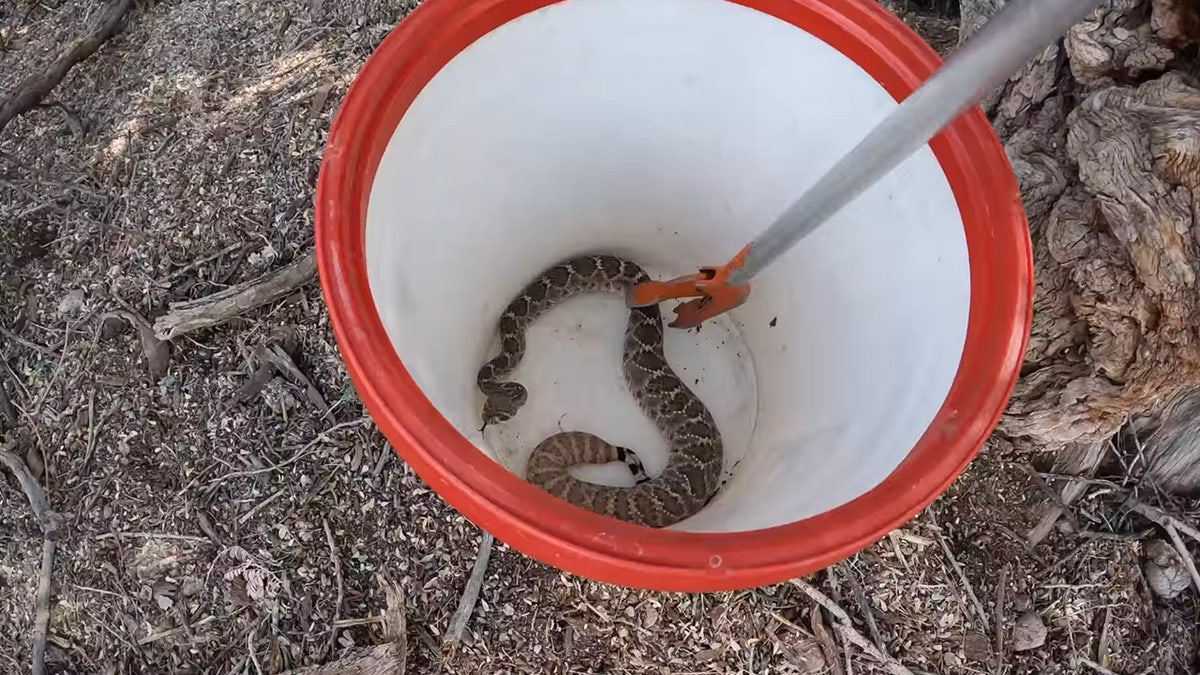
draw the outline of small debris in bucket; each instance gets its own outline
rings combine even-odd
[[[769,326],[773,328],[776,327],[777,323],[777,317],[775,317],[769,322]]]

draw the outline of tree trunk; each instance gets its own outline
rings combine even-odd
[[[1076,455],[1096,456],[1087,449],[1108,441],[1131,419],[1138,421],[1126,431],[1142,442],[1152,479],[1182,492],[1200,490],[1200,441],[1191,440],[1200,424],[1200,150],[1200,59],[1200,4],[1195,0],[1110,0],[982,102],[1007,149],[1021,187],[1035,253],[1036,293],[1032,333],[1021,379],[997,431],[1020,449],[1040,451],[1077,450]],[[961,40],[967,38],[1004,0],[963,0]]]

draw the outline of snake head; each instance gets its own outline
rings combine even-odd
[[[512,418],[527,400],[527,391],[522,385],[515,383],[504,383],[503,389],[488,396],[483,406],[482,417],[485,426],[505,422]]]

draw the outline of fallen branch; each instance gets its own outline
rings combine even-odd
[[[154,326],[156,336],[161,340],[169,340],[183,334],[221,324],[244,313],[283,297],[315,278],[317,269],[315,251],[310,251],[287,266],[270,274],[196,300],[172,304],[170,311],[156,319]]]
[[[914,675],[914,673],[889,654],[877,648],[865,637],[855,629],[849,616],[842,608],[814,587],[801,579],[794,579],[790,582],[827,610],[839,622],[833,626],[845,639],[853,643],[886,668],[887,672],[893,675]]]
[[[453,645],[461,642],[464,631],[479,596],[494,541],[493,535],[484,531],[473,568],[457,608],[451,619],[448,630],[444,638],[444,644]]]
[[[24,460],[11,450],[12,443],[0,450],[0,460],[13,472],[26,495],[45,537],[49,539],[58,539],[62,532],[64,519],[50,508],[44,492],[30,471]]]
[[[73,67],[96,52],[100,46],[118,31],[122,19],[134,4],[133,0],[116,0],[108,9],[91,32],[73,41],[48,67],[22,80],[11,94],[0,105],[0,132],[14,118],[38,106],[49,92],[60,83]]]
[[[43,532],[43,548],[36,607],[32,654],[31,675],[45,675],[45,656],[50,614],[50,604],[53,564],[57,539],[63,532],[63,518],[50,508],[44,492],[32,475],[23,459],[11,451],[14,443],[10,442],[0,450],[0,460],[15,474],[33,509]]]
[[[50,604],[53,566],[56,547],[56,542],[47,536],[43,540],[42,559],[39,580],[34,628],[32,675],[41,675],[45,672],[45,657],[50,615]]]

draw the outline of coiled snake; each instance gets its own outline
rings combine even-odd
[[[668,442],[668,462],[660,475],[649,479],[635,451],[613,445],[593,434],[571,430],[550,436],[535,447],[527,464],[526,479],[553,495],[588,510],[636,524],[663,528],[689,517],[705,506],[719,488],[723,450],[720,434],[708,409],[673,371],[665,358],[663,321],[657,305],[631,309],[625,333],[622,362],[625,381],[643,411],[654,421]],[[525,329],[551,308],[578,293],[609,292],[624,294],[633,286],[650,278],[637,264],[611,255],[583,255],[552,265],[518,295],[499,318],[501,353],[483,365],[477,376],[477,384],[486,397],[482,413],[484,426],[509,420],[526,401],[527,391],[521,384],[503,380],[517,367],[525,352]],[[634,487],[611,487],[578,480],[567,471],[576,464],[600,464],[623,461],[638,480]]]

